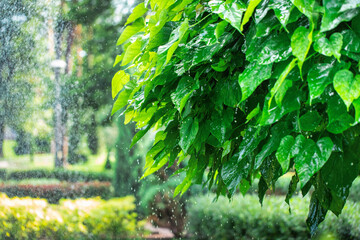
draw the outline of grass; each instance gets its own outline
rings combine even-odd
[[[4,158],[0,158],[0,168],[11,170],[20,170],[45,169],[54,169],[54,155],[49,153],[43,154],[34,154],[31,160],[30,154],[22,155],[17,156],[13,150],[17,143],[13,140],[4,140]],[[101,143],[98,153],[94,155],[87,155],[88,159],[87,162],[75,165],[66,165],[65,168],[71,170],[81,171],[96,172],[113,171],[111,170],[104,170],[107,154],[105,146]],[[110,159],[112,166],[115,166],[115,159],[114,154],[110,154]]]

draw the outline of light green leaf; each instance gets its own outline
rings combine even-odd
[[[133,61],[136,56],[141,52],[141,38],[138,38],[137,40],[129,45],[125,51],[123,59],[121,63],[121,66],[124,66],[128,64]]]
[[[270,109],[272,98],[275,96],[276,103],[280,106],[285,95],[288,89],[288,88],[292,86],[289,82],[291,82],[290,80],[286,80],[286,77],[295,66],[297,59],[293,59],[287,66],[283,71],[275,83],[274,87],[270,90],[271,96],[268,103]]]
[[[199,124],[198,119],[196,116],[194,119],[190,116],[188,116],[182,123],[180,129],[180,138],[179,145],[185,153],[186,153],[189,148],[193,143],[196,137],[197,133],[199,129]]]
[[[133,22],[144,15],[148,10],[145,6],[144,2],[143,2],[139,4],[132,10],[132,11],[131,15],[128,18],[125,24],[126,25]]]
[[[314,0],[291,0],[291,1],[298,9],[298,10],[306,16],[312,21],[313,19],[313,12],[314,6],[316,1]]]
[[[144,19],[142,18],[138,18],[133,24],[126,27],[120,36],[117,42],[117,45],[119,45],[123,43],[137,33],[143,30],[145,26]]]
[[[183,38],[186,32],[189,28],[188,19],[185,19],[181,24],[179,28],[175,30],[178,30],[178,34],[173,37],[174,36],[170,36],[174,39],[171,39],[169,43],[171,43],[177,37],[178,40],[174,43],[173,44],[169,49],[167,53],[166,60],[165,64],[167,64],[170,60],[173,54],[177,48],[179,44]]]
[[[344,69],[337,72],[334,77],[334,87],[335,89],[342,99],[347,107],[348,111],[352,101],[360,97],[360,75],[356,75],[354,79],[353,74],[350,70],[348,70]]]
[[[129,75],[124,72],[126,71],[120,70],[114,76],[112,80],[112,98],[114,99],[118,93],[118,92],[122,90],[123,86],[130,80],[130,76]]]
[[[113,106],[111,114],[112,115],[116,112],[128,104],[129,97],[137,85],[136,86],[136,82],[132,81],[129,81],[126,85],[125,83],[124,89],[118,96]]]
[[[332,34],[329,40],[325,37],[320,38],[315,41],[314,46],[314,50],[326,56],[330,57],[334,55],[335,59],[336,57],[340,63],[340,59],[341,55],[340,52],[342,48],[343,40],[343,36],[339,33],[335,33],[333,34]]]
[[[243,27],[249,20],[258,4],[262,1],[260,0],[250,0],[248,4],[248,6],[244,15],[244,17],[241,24],[240,29],[241,33],[243,31]]]
[[[247,123],[252,119],[258,114],[259,114],[260,110],[260,105],[258,104],[256,108],[254,108],[246,117],[246,121],[247,119],[246,123]]]
[[[238,0],[231,0],[227,1],[217,0],[213,0],[208,3],[211,8],[212,12],[217,14],[223,19],[228,22],[235,28],[240,31],[241,20],[243,14],[246,10],[246,6],[242,1]]]
[[[261,65],[257,62],[253,62],[248,65],[247,65],[245,69],[239,76],[239,82],[241,89],[242,94],[242,98],[241,101],[243,101],[247,99],[263,81],[268,79],[271,77],[272,69],[272,64],[265,65]]]
[[[228,24],[228,22],[226,21],[222,21],[218,23],[215,30],[215,34],[217,41],[221,35],[225,32],[225,29]]]
[[[123,59],[124,55],[125,54],[120,54],[122,55],[117,55],[115,60],[113,66],[114,67]]]
[[[295,142],[294,138],[291,136],[289,135],[282,138],[279,146],[275,155],[282,168],[283,172],[284,175],[289,168],[290,166],[291,153],[291,150]]]
[[[311,45],[312,41],[312,32],[311,30],[301,26],[296,29],[291,38],[291,42],[292,52],[294,56],[298,58],[300,70],[302,65],[305,60]]]

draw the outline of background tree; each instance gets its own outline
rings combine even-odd
[[[329,210],[339,216],[346,201],[352,182],[359,173],[359,144],[360,82],[359,63],[360,27],[359,3],[355,1],[316,0],[302,1],[251,1],[247,4],[241,0],[221,1],[153,1],[148,2],[151,9],[146,21],[143,15],[148,11],[146,3],[139,4],[127,20],[127,26],[118,40],[118,44],[123,44],[124,52],[115,59],[120,66],[112,81],[114,102],[113,113],[126,106],[125,119],[133,119],[140,129],[133,138],[132,146],[147,132],[153,128],[157,129],[155,143],[147,155],[144,177],[166,165],[170,168],[178,157],[178,164],[187,158],[189,164],[181,170],[186,171],[186,177],[174,192],[183,194],[193,183],[202,183],[206,173],[209,187],[217,185],[217,195],[224,194],[230,197],[239,189],[245,193],[254,178],[259,178],[259,198],[261,203],[267,189],[272,188],[279,177],[289,171],[294,173],[286,199],[288,203],[299,183],[304,196],[313,188],[307,223],[313,234]]]

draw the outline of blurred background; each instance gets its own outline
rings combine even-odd
[[[267,199],[262,210],[255,195],[257,182],[245,184],[249,194],[243,196],[239,193],[232,202],[222,198],[214,205],[212,191],[195,185],[182,197],[173,198],[173,190],[185,177],[181,174],[169,177],[183,166],[161,169],[156,173],[140,181],[147,151],[152,144],[154,133],[147,134],[134,148],[128,149],[136,127],[132,124],[124,125],[124,117],[110,116],[113,101],[111,97],[111,80],[116,71],[113,67],[114,60],[123,50],[115,45],[128,16],[140,0],[1,0],[0,6],[0,239],[84,239],[153,238],[244,239],[305,239],[310,237],[305,224],[307,204],[295,197],[291,203],[293,215],[289,215],[289,206],[283,201],[292,175],[287,175],[281,178],[271,192],[276,195]],[[335,219],[333,215],[324,223],[318,237],[324,239],[360,239],[360,209],[356,203],[360,198],[360,181],[356,180],[352,189],[349,204],[341,218]]]

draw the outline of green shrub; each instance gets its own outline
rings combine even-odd
[[[46,169],[35,169],[33,170],[26,170],[8,171],[4,171],[4,170],[0,172],[0,177],[4,180],[20,180],[34,178],[50,178],[57,179],[61,181],[74,182],[102,181],[111,182],[112,180],[112,174],[108,173],[92,172],[84,172],[67,170],[59,169],[52,170]]]
[[[225,198],[221,197],[215,202],[213,202],[215,195],[192,198],[188,208],[189,220],[189,230],[193,237],[197,239],[269,239],[309,239],[310,235],[305,222],[307,215],[307,208],[309,204],[309,198],[303,198],[295,197],[290,201],[292,214],[289,213],[289,207],[284,201],[284,197],[273,196],[265,198],[262,208],[258,202],[258,197],[253,195],[237,196],[231,201]],[[352,202],[348,202],[345,207],[342,214],[337,218],[334,214],[330,213],[327,218],[319,227],[316,238],[320,239],[324,236],[332,236],[336,239],[360,239],[360,217],[358,213],[360,212],[360,207]]]
[[[0,184],[0,191],[6,194],[10,197],[25,197],[42,198],[46,199],[51,203],[58,203],[60,199],[65,198],[75,199],[76,198],[88,198],[92,197],[99,196],[104,199],[107,199],[111,197],[113,192],[112,187],[110,182],[88,182],[76,183],[62,182],[64,183],[46,184],[41,185],[23,184]]]
[[[141,227],[142,223],[136,221],[136,214],[133,212],[135,208],[134,199],[132,196],[113,199],[106,201],[99,198],[70,200],[62,200],[59,205],[55,206],[47,203],[47,201],[42,199],[20,198],[9,199],[4,193],[0,197],[0,239],[55,239],[115,239],[133,237],[142,232]]]

